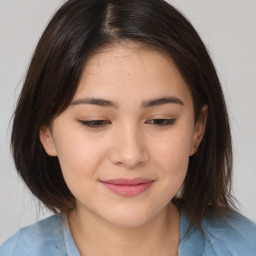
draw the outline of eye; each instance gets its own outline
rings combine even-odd
[[[152,119],[145,122],[148,124],[152,124],[158,126],[168,126],[173,125],[176,121],[176,119]]]
[[[80,123],[84,126],[91,128],[101,128],[105,127],[105,126],[110,124],[110,122],[106,120],[79,120]]]

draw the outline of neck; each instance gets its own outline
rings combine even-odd
[[[177,208],[171,203],[166,207],[160,213],[147,223],[138,227],[122,227],[114,225],[104,220],[89,214],[84,215],[82,211],[74,210],[68,216],[70,228],[74,241],[79,251],[82,256],[99,256],[103,255],[108,256],[125,256],[131,255],[136,256],[143,255],[152,256],[150,255],[166,256],[177,255],[179,240],[179,214]]]

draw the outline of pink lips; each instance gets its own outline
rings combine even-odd
[[[136,178],[132,179],[114,179],[101,181],[101,183],[113,192],[120,195],[125,196],[132,196],[139,195],[150,187],[154,181],[154,180],[147,179],[143,178]]]

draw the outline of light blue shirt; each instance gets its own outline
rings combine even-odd
[[[181,212],[180,219],[180,233],[179,256],[240,256],[256,256],[256,224],[236,212],[230,212],[230,214],[224,217],[208,217],[204,219],[200,225],[190,228],[190,224],[188,219],[185,214]],[[67,219],[65,215],[56,215],[40,221],[33,225],[23,228],[3,244],[0,248],[0,256],[80,256],[80,255],[71,235],[68,224]]]

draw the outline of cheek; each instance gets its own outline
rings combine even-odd
[[[191,145],[192,141],[192,137],[191,132],[187,131],[179,131],[177,132],[169,135],[153,144],[156,146],[153,148],[156,159],[167,167],[168,166],[172,167],[187,166],[189,158]]]
[[[158,153],[158,157],[156,160],[162,171],[162,175],[164,176],[163,182],[166,182],[166,186],[171,185],[171,187],[174,187],[178,189],[182,184],[187,172],[189,160],[189,156],[188,154],[184,154],[184,150],[180,147],[174,148],[167,148],[161,152],[159,149]]]
[[[168,194],[172,197],[177,193],[183,183],[184,179],[185,179],[188,167],[189,160],[190,146],[191,148],[192,135],[190,130],[183,131],[181,130],[176,133],[171,134],[164,139],[158,141],[158,143],[155,143],[154,152],[154,156],[155,165],[161,170],[162,186],[165,190],[167,194]]]
[[[104,156],[104,148],[102,144],[99,148],[99,144],[95,143],[85,140],[77,140],[73,137],[72,139],[66,141],[65,145],[59,145],[61,150],[58,151],[58,156],[63,176],[66,183],[69,189],[76,199],[80,201],[84,201],[85,195],[89,194],[96,189],[95,186],[96,183],[94,182],[97,178],[97,171],[103,160]]]
[[[64,137],[56,144],[56,148],[63,175],[65,180],[67,184],[71,183],[75,183],[81,181],[85,177],[89,178],[93,176],[97,168],[101,162],[104,157],[104,145],[99,146],[99,144],[95,143],[88,139],[74,136],[66,136],[64,139]]]

